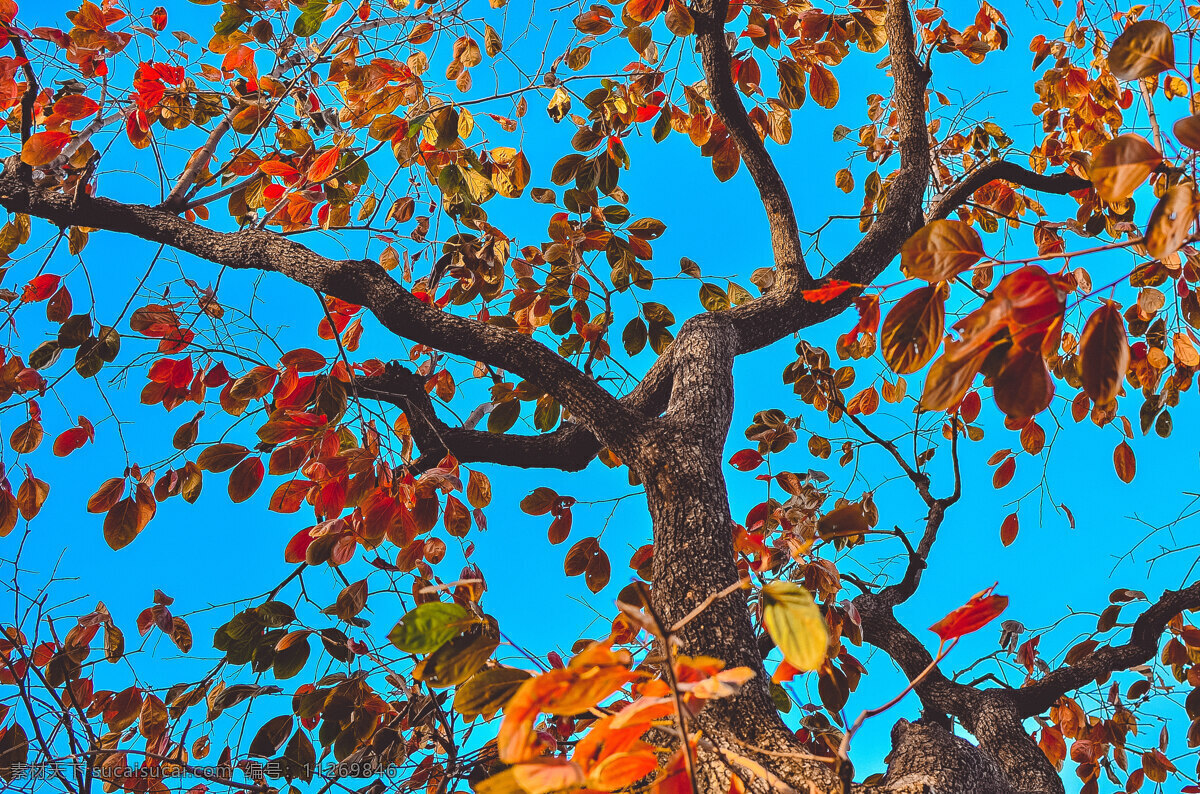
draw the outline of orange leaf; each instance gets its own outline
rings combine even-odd
[[[307,177],[310,182],[317,183],[322,182],[330,177],[334,171],[341,152],[340,147],[333,147],[322,154],[315,160],[308,170]]]
[[[891,369],[900,374],[908,374],[917,371],[931,359],[941,342],[944,333],[946,286],[939,283],[920,288],[902,298],[888,314],[883,324],[879,340],[880,351]]]
[[[32,134],[22,147],[21,159],[25,164],[35,167],[47,165],[59,155],[71,140],[71,134],[57,131],[44,131]]]
[[[929,628],[945,642],[976,631],[1001,614],[1008,605],[1009,600],[1008,596],[992,595],[995,585],[986,590],[976,594],[964,605],[956,609]]]
[[[1156,259],[1162,259],[1178,250],[1186,240],[1192,224],[1196,218],[1197,198],[1195,190],[1191,183],[1181,183],[1167,190],[1155,207],[1147,224],[1145,243],[1149,255]]]
[[[56,101],[53,106],[54,115],[72,121],[83,119],[96,113],[99,107],[96,101],[79,94],[70,94]]]
[[[1098,195],[1107,202],[1117,202],[1129,197],[1162,162],[1162,155],[1143,137],[1135,133],[1126,133],[1104,144],[1094,156],[1089,171],[1089,176]]]
[[[1122,481],[1126,483],[1131,482],[1135,475],[1136,469],[1136,461],[1134,453],[1128,443],[1123,441],[1114,451],[1114,465],[1116,472]]]
[[[583,773],[578,765],[565,759],[557,758],[548,758],[526,763],[517,764],[512,769],[513,776],[518,785],[529,794],[546,794],[550,792],[573,788],[583,783]]]
[[[666,0],[630,0],[626,3],[625,10],[630,18],[638,22],[650,22],[663,10],[666,5]]]

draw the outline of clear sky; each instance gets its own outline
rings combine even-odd
[[[1091,628],[1111,589],[1124,586],[1155,594],[1183,583],[1195,555],[1178,554],[1158,561],[1148,579],[1146,561],[1165,543],[1187,544],[1193,529],[1187,524],[1140,547],[1131,560],[1119,560],[1156,524],[1166,523],[1187,505],[1196,480],[1195,423],[1178,410],[1172,439],[1139,436],[1131,442],[1138,456],[1138,477],[1127,486],[1114,475],[1110,454],[1120,439],[1115,427],[1076,426],[1061,395],[1041,422],[1054,441],[1052,453],[1038,461],[1022,455],[1013,484],[996,492],[986,460],[996,449],[1020,446],[990,406],[985,408],[986,438],[964,448],[965,496],[950,512],[918,595],[898,615],[934,648],[933,636],[922,629],[993,582],[1013,600],[1005,617],[1041,628],[1072,610],[1082,612],[1041,645],[1044,656],[1064,650]],[[55,592],[103,600],[132,641],[135,618],[157,588],[176,598],[175,613],[187,616],[198,638],[193,656],[211,655],[211,630],[235,611],[225,601],[264,593],[290,572],[281,550],[306,519],[266,512],[272,479],[247,504],[231,505],[224,492],[224,476],[206,477],[205,493],[194,507],[172,498],[133,545],[114,553],[103,543],[101,517],[85,513],[83,503],[102,480],[119,474],[124,459],[115,423],[111,419],[97,424],[97,442],[62,460],[43,454],[34,461],[36,474],[53,485],[48,503],[25,539],[23,587],[41,581],[54,569],[75,580]],[[488,512],[489,530],[469,536],[490,589],[482,605],[498,618],[506,635],[536,655],[606,631],[616,593],[629,581],[625,561],[651,533],[641,497],[604,501],[634,492],[622,473],[595,463],[583,474],[487,469],[497,497]],[[771,261],[765,220],[746,171],[720,184],[692,146],[675,134],[661,145],[644,138],[630,145],[635,166],[628,176],[632,211],[664,220],[668,233],[655,243],[654,273],[674,276],[680,256],[696,260],[707,275],[735,276],[747,288],[750,271]],[[835,124],[857,127],[865,118],[864,94],[883,87],[877,56],[854,55],[837,70],[843,100],[835,111],[807,103],[795,120],[793,145],[776,152],[804,229],[817,229],[829,214],[858,213],[861,193],[845,196],[832,182],[851,145],[832,141]],[[978,67],[948,56],[934,60],[935,86],[956,101],[986,95],[975,114],[992,113],[1021,148],[1033,145],[1041,132],[1028,111],[1034,100],[1028,43],[1037,22],[1022,4],[1010,3],[1011,45]],[[615,566],[611,585],[597,596],[561,571],[566,547],[546,543],[547,517],[530,518],[516,508],[521,497],[538,484],[595,504],[577,506],[571,541],[599,532]],[[775,469],[819,469],[833,478],[834,490],[853,498],[877,484],[882,526],[918,530],[922,516],[906,482],[878,454],[864,454],[857,476],[830,461],[813,460],[800,442],[781,457]],[[784,386],[779,374],[794,352],[787,342],[739,359],[735,370],[738,392],[728,454],[748,445],[741,434],[756,411],[774,407],[806,417],[814,431],[837,436]],[[236,303],[257,289],[255,315],[282,347],[311,345],[319,307],[311,294],[276,277],[227,274],[222,286]],[[98,232],[85,251],[100,317],[118,314],[155,254],[155,245]],[[105,387],[136,461],[154,461],[168,448],[172,431],[193,416],[186,405],[170,413],[137,404],[140,375],[132,375],[129,388]],[[549,186],[549,168],[569,147],[570,128],[545,121],[544,100],[531,95],[526,144],[536,186]],[[849,715],[886,701],[905,684],[903,678],[866,646],[854,654],[870,664],[870,674],[846,708]],[[100,174],[101,193],[154,203],[159,193],[151,162],[143,156],[135,170]],[[856,758],[863,775],[882,760],[893,716],[915,716],[917,701],[911,696],[894,713],[868,724],[857,744]],[[543,235],[551,208],[495,199],[487,210],[533,240]],[[48,434],[66,427],[83,405],[99,416],[107,413],[95,387],[73,381],[68,415],[50,397],[43,401]],[[170,0],[171,28],[185,27],[204,42],[214,8]],[[700,309],[695,280],[678,280],[654,292],[680,318]],[[955,669],[997,649],[998,628],[989,627],[962,643],[943,668]],[[763,497],[762,482],[732,470],[727,471],[735,520]],[[24,3],[20,18],[26,26],[66,24],[61,13],[77,4],[45,0]],[[150,282],[176,276],[181,268],[203,283],[214,271],[165,252]],[[821,235],[822,249],[834,260],[857,240],[853,223],[841,223]],[[1001,546],[999,526],[1015,498],[1028,493],[1020,505],[1021,533],[1010,547]],[[1099,284],[1124,271],[1127,253],[1085,263]],[[880,432],[899,431],[910,421],[911,402],[872,418]],[[855,321],[847,314],[804,337],[827,347]],[[877,560],[900,552],[897,544],[856,551],[860,573],[878,570]],[[341,585],[325,569],[310,571],[310,590],[330,602]],[[386,359],[394,348],[383,330],[369,325],[363,351]],[[382,633],[400,616],[379,605],[369,617]],[[24,533],[24,524],[0,544],[0,557],[11,559]],[[461,564],[455,550],[437,571],[451,581]],[[175,664],[170,647],[155,639],[162,671]],[[48,270],[66,273],[76,263],[60,251]],[[0,413],[0,428],[6,436],[25,416]],[[950,489],[944,469],[934,466],[936,492]],[[1075,516],[1075,530],[1054,506],[1064,502]],[[853,167],[859,182],[867,173],[860,160]],[[336,254],[338,243],[322,241],[323,250]],[[911,376],[910,394],[919,390],[920,376]]]

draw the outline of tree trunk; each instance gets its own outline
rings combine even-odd
[[[737,696],[710,703],[691,730],[701,729],[705,742],[698,752],[697,779],[699,794],[728,794],[734,774],[752,790],[795,790],[814,794],[932,792],[943,794],[1012,794],[1016,792],[1063,792],[1061,782],[1012,714],[1001,713],[1000,703],[977,704],[978,716],[968,727],[1001,746],[1021,745],[1011,757],[997,758],[936,724],[900,720],[892,731],[893,749],[883,781],[850,786],[851,769],[806,757],[798,740],[782,719],[773,701],[745,593],[736,591],[711,603],[676,632],[679,654],[716,656],[730,667],[746,666],[756,674]],[[732,363],[738,340],[731,324],[715,313],[689,319],[673,344],[674,373],[671,397],[665,416],[649,422],[642,433],[621,452],[644,485],[653,528],[654,545],[652,606],[665,631],[678,624],[704,599],[733,585],[738,579],[731,514],[722,463],[733,407]]]

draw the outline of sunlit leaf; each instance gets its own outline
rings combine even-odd
[[[825,661],[829,637],[825,620],[808,590],[790,582],[779,580],[770,582],[763,586],[764,623],[770,635],[789,663],[799,670],[814,671],[820,668]]]

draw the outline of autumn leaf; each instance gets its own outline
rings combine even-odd
[[[1123,441],[1114,450],[1113,458],[1115,471],[1120,479],[1126,483],[1130,483],[1134,479],[1136,471],[1136,460],[1134,452],[1127,442]]]
[[[941,342],[944,333],[945,315],[945,300],[948,291],[944,283],[937,283],[918,289],[902,298],[889,312],[880,330],[879,343],[882,355],[892,370],[900,374],[908,374],[919,370],[932,358]]]
[[[799,670],[814,671],[822,666],[826,657],[829,636],[825,620],[808,590],[790,582],[779,580],[765,584],[762,590],[764,609],[764,622],[768,632],[783,654],[786,661]]]
[[[971,226],[962,221],[942,219],[926,225],[906,241],[901,248],[901,268],[907,276],[933,282],[946,281],[968,269],[981,259],[985,254],[980,236]]]
[[[42,274],[33,278],[24,286],[21,299],[25,303],[40,302],[48,299],[57,291],[61,282],[61,277],[53,274]]]
[[[819,62],[815,62],[810,66],[809,93],[818,104],[827,109],[832,109],[837,105],[840,95],[838,81],[832,72]]]
[[[71,139],[71,134],[58,131],[43,131],[31,135],[21,148],[21,161],[32,167],[40,167],[48,164],[56,158],[65,148]]]
[[[1194,114],[1180,119],[1173,124],[1173,131],[1177,139],[1184,145],[1192,149],[1200,149],[1200,114]]]
[[[1109,202],[1117,202],[1129,197],[1162,162],[1162,155],[1143,137],[1135,133],[1126,133],[1102,145],[1093,158],[1089,170],[1089,177],[1101,198]]]
[[[1175,68],[1175,57],[1172,30],[1161,21],[1147,19],[1134,22],[1114,41],[1107,58],[1109,70],[1120,80],[1133,80],[1157,74]]]
[[[956,609],[932,626],[930,630],[937,634],[943,642],[955,639],[978,630],[1002,613],[1007,607],[1009,600],[1008,596],[993,595],[994,585],[986,590],[976,594],[964,605]]]
[[[459,634],[471,619],[470,614],[462,607],[456,604],[437,602],[428,602],[419,606],[405,614],[388,635],[389,640],[399,649],[408,653],[432,653]]]
[[[802,291],[802,298],[811,303],[827,303],[852,288],[862,288],[864,285],[837,279],[830,279],[818,287]]]
[[[341,153],[340,147],[332,147],[317,157],[308,170],[307,175],[308,182],[319,183],[324,181],[330,177],[334,171]]]
[[[1197,196],[1193,185],[1189,181],[1169,188],[1156,205],[1149,218],[1145,240],[1146,249],[1150,256],[1156,259],[1162,259],[1178,250],[1186,240],[1196,218]]]
[[[1130,362],[1130,350],[1123,317],[1114,303],[1106,301],[1088,320],[1081,336],[1079,345],[1080,353],[1081,380],[1087,396],[1099,405],[1108,404],[1119,394]]]
[[[741,471],[750,471],[761,465],[764,460],[763,456],[755,450],[749,449],[744,449],[734,454],[730,459],[729,463],[733,466]]]

